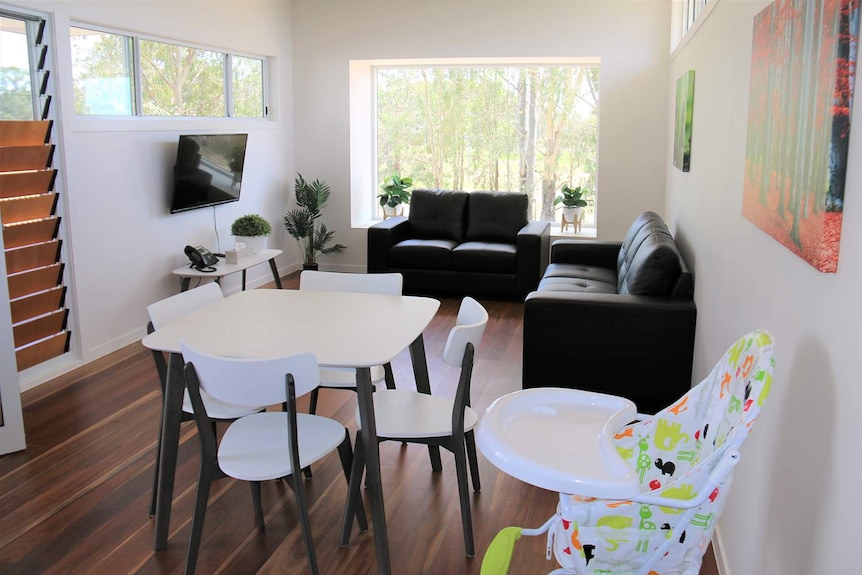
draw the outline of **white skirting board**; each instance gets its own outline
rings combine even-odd
[[[719,575],[731,575],[731,573],[727,563],[724,551],[723,541],[719,527],[717,527],[714,533],[712,542],[717,564]]]

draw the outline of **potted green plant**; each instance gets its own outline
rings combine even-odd
[[[317,179],[310,183],[305,181],[301,174],[297,174],[295,181],[295,191],[297,208],[286,213],[283,218],[283,223],[287,233],[297,240],[303,253],[303,269],[318,269],[317,255],[335,253],[342,253],[347,247],[342,244],[329,245],[334,237],[334,231],[328,230],[325,224],[318,221],[321,216],[321,210],[330,197],[330,189],[326,183]]]
[[[569,224],[573,224],[576,232],[580,230],[580,224],[583,208],[587,206],[589,202],[584,198],[589,196],[590,192],[580,186],[573,188],[567,184],[563,184],[560,191],[560,195],[555,198],[553,204],[556,207],[562,204],[563,208],[562,219],[562,230],[564,231]]]
[[[400,177],[398,173],[394,172],[392,176],[385,179],[384,183],[381,187],[383,192],[378,195],[379,205],[383,208],[384,214],[384,218],[403,214],[403,207],[399,210],[399,206],[409,204],[411,197],[411,192],[408,188],[412,186],[413,180],[409,177]]]
[[[253,253],[258,253],[266,249],[267,238],[271,233],[272,229],[270,223],[264,218],[258,214],[246,214],[238,218],[232,223],[230,232],[235,238],[235,242],[240,242],[251,248]]]

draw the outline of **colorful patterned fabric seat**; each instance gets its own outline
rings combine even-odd
[[[555,522],[550,529],[555,556],[565,572],[580,575],[602,574],[697,575],[731,485],[734,460],[719,471],[720,462],[727,462],[747,436],[769,392],[773,373],[772,336],[764,331],[755,331],[738,340],[717,364],[709,376],[673,405],[646,419],[627,426],[614,437],[617,451],[638,473],[642,496],[630,501],[613,501],[584,498],[574,495],[562,495]],[[678,507],[699,499],[704,500],[689,511]],[[674,503],[673,507],[657,503]]]

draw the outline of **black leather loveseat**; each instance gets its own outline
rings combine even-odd
[[[664,222],[654,212],[645,212],[634,221],[623,242],[602,242],[583,240],[556,240],[552,246],[551,261],[538,288],[526,298],[524,312],[523,387],[559,386],[589,390],[627,397],[636,403],[641,413],[653,413],[669,405],[690,389],[695,332],[696,308],[693,299],[693,278]]]
[[[447,294],[521,298],[536,288],[547,266],[550,243],[550,223],[545,221],[528,222],[528,197],[523,194],[511,192],[416,190],[412,194],[409,217],[390,218],[368,228],[367,263],[369,273],[397,271],[403,275],[405,294],[443,293]]]

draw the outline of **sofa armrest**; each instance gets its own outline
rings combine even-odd
[[[696,321],[696,307],[692,300],[611,294],[542,291],[530,293],[526,299],[524,309],[523,388],[553,386],[582,389],[626,397],[635,402],[641,413],[653,413],[669,405],[690,389]]]
[[[551,263],[559,263],[578,264],[612,269],[617,270],[617,258],[622,245],[622,242],[586,240],[571,240],[566,239],[554,241],[551,250]]]
[[[546,221],[534,221],[528,223],[519,230],[516,241],[517,256],[516,267],[516,291],[522,296],[536,289],[548,265],[550,245],[550,223]]]
[[[367,229],[367,269],[368,273],[389,271],[389,249],[394,245],[410,237],[411,233],[411,226],[407,217],[393,217],[374,224]]]

